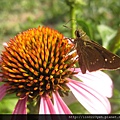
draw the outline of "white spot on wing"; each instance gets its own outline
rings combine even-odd
[[[107,59],[105,59],[105,62],[107,62]]]

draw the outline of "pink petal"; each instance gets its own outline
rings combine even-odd
[[[76,52],[76,50],[72,50],[72,51],[67,54],[70,55],[71,55]],[[78,55],[77,55],[70,60],[76,60],[78,57]],[[72,49],[72,48],[71,47],[71,49]]]
[[[51,103],[51,98],[50,100],[49,96],[45,95],[47,96],[42,97],[44,96],[41,97],[40,104],[39,114],[55,114],[56,113],[52,102]]]
[[[20,98],[15,107],[13,114],[27,114],[26,110],[27,106],[26,102],[27,104],[27,97],[26,96],[21,98]]]
[[[58,93],[59,92],[55,92],[54,94],[53,92],[53,96],[54,106],[57,114],[72,114],[68,107],[67,106],[62,99]]]
[[[91,86],[93,88],[101,94],[105,96],[110,98],[111,96],[112,98],[113,90],[113,83],[111,79],[108,75],[101,71],[92,72],[88,72],[87,70],[86,74],[82,74],[79,68],[76,68],[75,71],[79,72],[79,73],[75,75],[77,77],[87,85]]]
[[[3,46],[9,47],[7,46],[9,45],[5,42],[3,42]]]
[[[4,84],[0,86],[0,100],[2,100],[2,98],[6,95],[6,91],[8,87]]]
[[[4,74],[0,73],[0,83],[3,79],[3,75]]]
[[[111,107],[109,102],[107,98],[103,96],[98,92],[93,89],[95,88],[92,88],[84,83],[73,80],[70,80],[69,84],[68,82],[67,84],[70,89],[79,102],[91,113],[94,114],[107,114],[111,112]]]

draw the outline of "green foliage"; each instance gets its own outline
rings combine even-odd
[[[89,114],[82,105],[78,102],[75,102],[71,104],[70,103],[69,107],[73,114]]]
[[[98,25],[97,28],[99,32],[102,39],[102,43],[103,47],[108,48],[110,41],[115,37],[116,33],[116,31],[109,27],[104,25]]]
[[[92,35],[93,34],[90,25],[88,25],[88,23],[83,20],[79,20],[79,19],[77,20],[78,27],[80,26],[86,33],[90,37],[90,39],[93,39],[93,35]],[[79,29],[79,28],[78,29]]]
[[[115,53],[120,49],[120,28],[118,28],[117,33],[114,38],[110,41],[109,48],[109,49]]]
[[[7,113],[11,114],[13,111],[18,99],[16,98],[9,97],[11,98],[4,99],[1,101],[0,102],[0,113],[4,113],[3,114]]]

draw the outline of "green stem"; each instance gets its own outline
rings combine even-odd
[[[76,24],[76,20],[75,7],[71,6],[70,8],[70,12],[71,24],[71,29],[72,27],[71,35],[73,39],[75,36]]]
[[[29,109],[28,113],[31,114],[37,114],[39,109],[39,102],[35,104],[34,102],[29,102],[28,106],[27,104],[28,111]]]

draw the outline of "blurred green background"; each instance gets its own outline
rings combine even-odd
[[[13,37],[17,34],[30,28],[38,27],[39,26],[48,26],[53,28],[57,30],[63,34],[67,37],[73,37],[75,29],[82,27],[85,32],[89,35],[91,39],[97,42],[114,53],[119,55],[120,57],[120,1],[118,0],[0,0],[0,51],[1,53],[4,48],[3,47],[3,43],[9,41],[9,39]],[[112,107],[112,113],[120,113],[120,70],[115,70],[117,71],[105,71],[112,79],[114,83],[114,89],[113,96],[110,100]],[[17,101],[17,99],[14,95],[10,95],[5,97],[1,102],[0,100],[0,113],[12,113],[12,112]],[[76,102],[75,103],[69,104],[69,106],[73,112],[74,113],[87,113],[87,112],[81,105]],[[62,25],[66,25],[69,27],[67,28]]]

